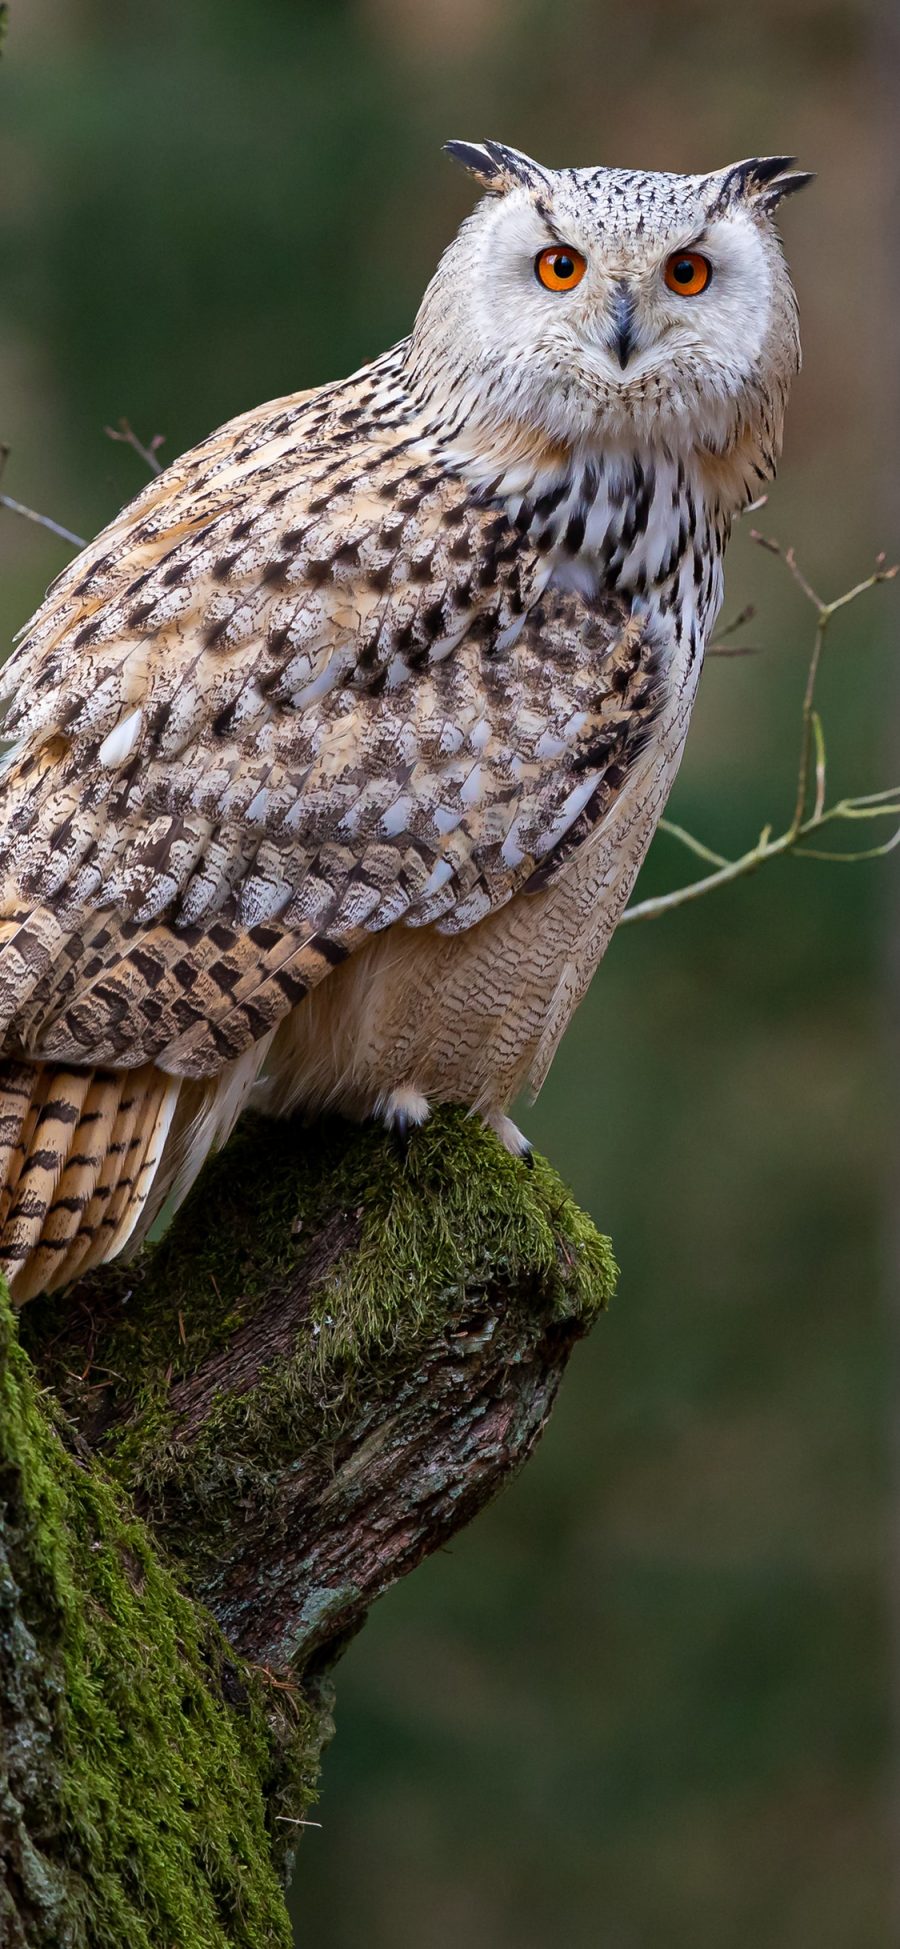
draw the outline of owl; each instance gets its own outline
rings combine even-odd
[[[707,640],[721,603],[723,555],[734,517],[773,475],[798,348],[795,304],[772,213],[807,178],[779,156],[691,176],[604,168],[548,168],[496,142],[446,145],[486,192],[441,259],[409,337],[350,377],[238,416],[158,476],[56,580],[2,673],[7,746],[0,777],[0,1261],[19,1302],[134,1247],[167,1197],[177,1202],[250,1099],[274,1114],[334,1110],[405,1130],[448,1101],[481,1115],[513,1151],[527,1149],[507,1113],[519,1092],[537,1089],[619,918],[678,768]]]

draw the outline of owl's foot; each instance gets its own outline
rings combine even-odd
[[[495,1133],[507,1151],[512,1155],[518,1157],[530,1167],[533,1163],[533,1152],[530,1142],[506,1114],[499,1110],[482,1113],[482,1119],[485,1125]]]
[[[421,1126],[430,1116],[430,1106],[426,1097],[414,1088],[400,1088],[385,1094],[379,1101],[377,1115],[386,1129],[393,1134],[400,1148],[405,1151],[411,1129]]]

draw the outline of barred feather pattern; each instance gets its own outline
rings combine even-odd
[[[210,1075],[260,1037],[369,932],[397,923],[465,931],[522,887],[552,873],[620,787],[659,701],[660,644],[622,602],[535,593],[541,561],[502,511],[485,507],[459,481],[408,462],[406,441],[375,453],[361,473],[335,482],[331,442],[306,400],[258,427],[249,457],[242,422],[147,491],[128,516],[124,548],[113,530],[66,573],[4,674],[15,693],[6,728],[20,742],[0,788],[3,889],[0,1015],[10,1046],[57,1060],[134,1065],[156,1059],[171,1074]],[[346,417],[342,389],[333,389],[331,420]]]
[[[685,662],[663,608],[606,585],[587,595],[554,574],[561,549],[572,559],[573,499],[585,490],[569,461],[540,446],[531,456],[532,498],[503,480],[472,479],[405,391],[401,347],[350,381],[243,415],[161,475],[57,581],[3,674],[10,747],[0,782],[0,1099],[12,1183],[0,1245],[17,1297],[63,1281],[139,1237],[175,1179],[183,1190],[210,1143],[222,1140],[272,1049],[291,1072],[269,1080],[270,1102],[305,1100],[297,1065],[303,1037],[277,1031],[349,958],[364,972],[374,938],[422,942],[414,993],[444,940],[479,941],[509,903],[544,900],[605,829],[629,833],[626,862],[602,877],[612,917],[628,890],[677,763],[696,675],[694,618]],[[496,1108],[507,1101],[553,1027],[553,1047],[587,975],[566,974],[565,940],[551,921],[526,1032],[511,1025],[499,1073],[473,1082],[450,1063],[431,1091]],[[391,1046],[385,1037],[342,1095],[338,1076],[305,1094],[366,1114],[391,1094]],[[617,514],[627,548],[654,505],[638,467]],[[676,603],[696,542],[696,523],[665,565]],[[648,814],[611,828],[620,800]],[[515,997],[491,993],[480,959],[494,1020]],[[454,974],[455,1009],[468,1012],[464,980]]]

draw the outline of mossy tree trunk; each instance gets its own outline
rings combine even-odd
[[[474,1515],[528,1455],[545,1422],[569,1352],[608,1298],[614,1275],[610,1252],[542,1161],[527,1169],[461,1113],[445,1112],[414,1138],[405,1159],[376,1131],[248,1123],[206,1174],[164,1241],[130,1266],[93,1276],[58,1300],[32,1303],[16,1323],[4,1297],[0,1319],[0,1942],[12,1949],[200,1949],[290,1943],[282,1889],[330,1730],[331,1668],[377,1596]]]

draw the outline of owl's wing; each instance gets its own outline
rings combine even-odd
[[[473,925],[516,892],[543,883],[605,814],[637,765],[659,698],[657,648],[640,622],[615,604],[592,611],[577,597],[541,591],[541,560],[508,521],[404,437],[358,431],[370,378],[359,381],[244,416],[162,476],[59,579],[4,674],[13,747],[0,788],[0,1022],[4,1049],[81,1064],[155,1062],[175,1075],[210,1075],[253,1043],[373,931],[399,922],[456,931]]]

